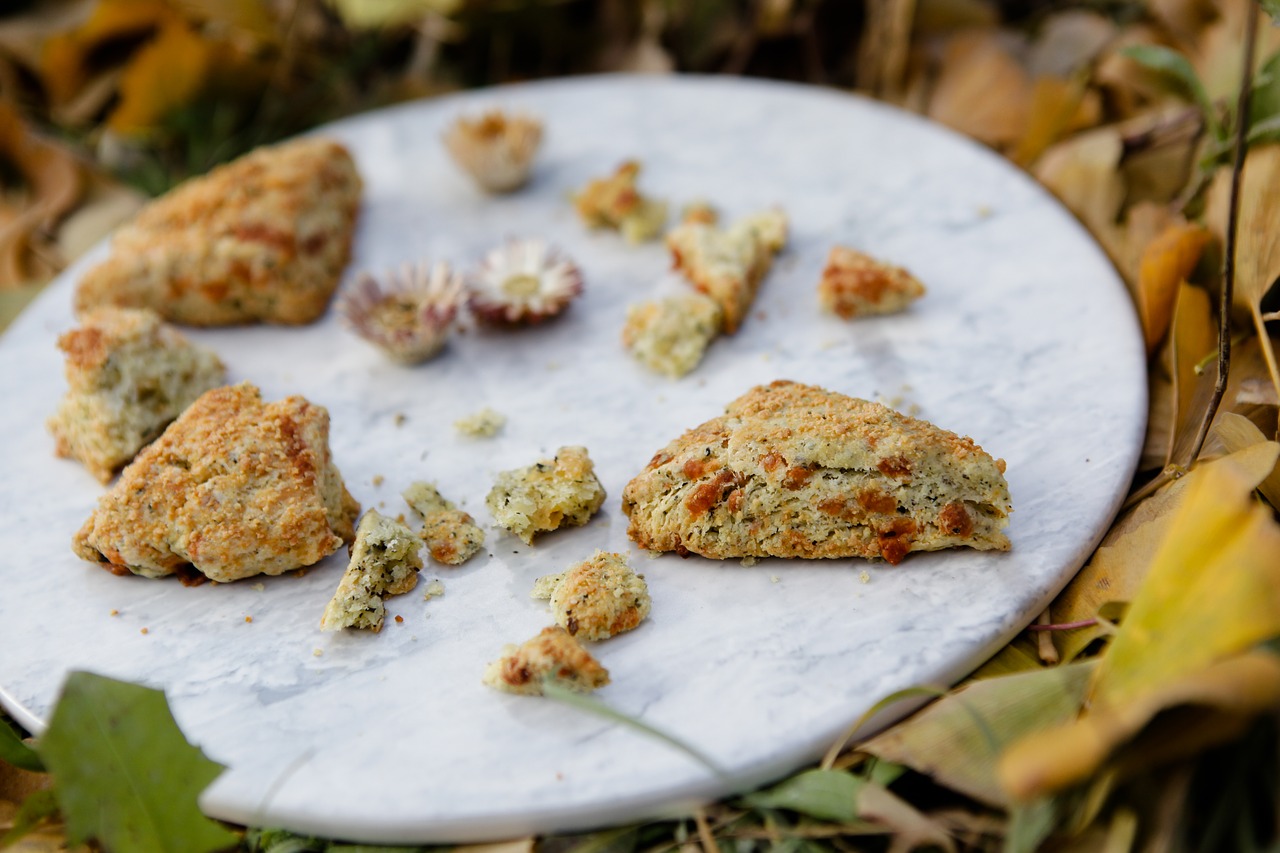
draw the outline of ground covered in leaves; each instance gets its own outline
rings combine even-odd
[[[352,111],[474,85],[592,71],[736,73],[794,79],[859,91],[931,117],[997,149],[1056,193],[1106,248],[1133,293],[1150,353],[1151,413],[1146,443],[1130,500],[1095,555],[1035,625],[954,690],[922,689],[885,702],[931,699],[921,712],[867,740],[853,727],[822,763],[770,788],[706,807],[687,819],[475,848],[490,853],[616,853],[694,849],[1185,851],[1274,850],[1280,842],[1280,483],[1275,345],[1280,300],[1280,35],[1268,0],[1002,0],[704,0],[65,0],[19,4],[0,20],[0,325],[10,320],[49,278],[157,192],[246,150]],[[181,737],[159,693],[82,674],[71,679],[46,736],[34,744],[5,719],[0,730],[0,848],[55,851],[86,844],[117,851],[245,849],[273,853],[375,849],[259,828],[222,827],[200,816],[193,797],[219,770]]]

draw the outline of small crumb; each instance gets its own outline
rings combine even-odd
[[[314,657],[321,657],[323,654],[323,650],[319,648],[315,648],[312,653]]]
[[[989,205],[983,204],[976,209],[977,216],[984,219],[989,217],[993,214],[993,210]]]
[[[294,571],[294,577],[301,578],[307,574],[307,570],[304,568],[300,568]]]
[[[859,581],[864,584],[870,583],[871,577],[868,571],[864,570],[859,573]]]
[[[559,370],[561,366],[559,362],[553,360],[546,363],[546,369],[549,371],[555,371]]]
[[[149,630],[147,627],[143,627],[140,629],[140,633],[144,635],[149,634]]]
[[[402,623],[404,622],[404,618],[400,615],[396,615],[393,620],[397,623]]]
[[[921,408],[918,404],[912,403],[907,409],[906,414],[907,414],[913,417],[918,416],[921,412]]]
[[[374,487],[380,487],[385,481],[384,475],[379,474],[372,476],[371,482]]]
[[[740,561],[740,565],[744,567],[750,567],[755,565],[760,561],[754,556],[745,556]]]
[[[505,425],[507,421],[506,416],[489,407],[485,407],[477,412],[454,422],[455,429],[462,435],[473,438],[490,438],[497,435]]]
[[[250,588],[254,591],[261,592],[265,591],[265,585],[261,581],[256,583],[252,584]]]
[[[780,580],[779,576],[775,575],[774,575],[770,577],[771,584],[772,583],[776,584],[780,582]]]
[[[394,425],[397,427],[403,426],[408,420],[407,416],[403,413],[395,413],[393,420]]]
[[[246,615],[243,620],[247,623],[252,623],[254,618],[250,615]]]
[[[215,580],[211,580],[210,583],[211,586],[217,586],[221,584],[219,582]]]
[[[426,584],[424,592],[424,600],[429,600],[436,597],[442,597],[445,593],[445,588],[442,582],[438,579],[433,579]]]
[[[407,523],[405,514],[402,512],[397,515],[396,519],[398,523],[403,524]]]
[[[647,558],[653,560],[658,559],[661,555],[660,551],[652,550],[644,550],[643,552]]]
[[[767,362],[771,361],[773,356],[771,352],[766,352],[761,355],[761,360]]]
[[[823,341],[819,345],[819,349],[823,351],[834,349],[840,345],[840,342],[835,340],[828,339]]]
[[[118,616],[120,612],[118,609],[113,609],[109,611],[109,615],[115,617],[113,616]]]
[[[764,322],[768,319],[768,315],[766,311],[761,310],[761,311],[756,312],[755,316],[757,320]]]

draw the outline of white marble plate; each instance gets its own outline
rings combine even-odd
[[[586,444],[611,497],[589,526],[546,536],[530,548],[490,527],[487,552],[460,569],[427,569],[446,584],[446,597],[425,602],[420,592],[394,599],[382,634],[321,634],[317,622],[345,563],[335,555],[307,574],[216,586],[116,577],[73,557],[67,544],[103,489],[75,463],[55,459],[44,422],[65,388],[54,337],[71,326],[71,269],[0,340],[0,463],[0,699],[25,726],[40,730],[67,670],[87,669],[164,688],[187,735],[229,768],[203,796],[203,808],[222,819],[372,841],[470,840],[596,826],[660,815],[800,768],[881,697],[910,685],[951,683],[992,653],[1037,614],[1082,562],[1110,521],[1132,475],[1146,411],[1143,349],[1132,309],[1112,266],[1073,218],[1028,178],[984,149],[921,120],[843,93],[742,80],[608,77],[510,87],[411,105],[337,123],[327,130],[350,145],[368,185],[351,272],[431,256],[469,265],[505,235],[545,235],[580,261],[586,294],[560,321],[512,334],[468,332],[425,367],[395,367],[328,316],[313,326],[191,332],[222,354],[234,380],[254,380],[270,400],[298,392],[331,410],[334,457],[360,502],[400,513],[400,489],[428,477],[489,526],[482,500],[496,471],[527,464],[565,444]],[[787,377],[911,408],[1006,459],[1014,506],[1009,554],[953,552],[909,556],[898,568],[858,561],[728,563],[664,556],[651,561],[629,544],[617,497],[655,450],[756,383]],[[614,234],[583,231],[565,196],[630,156],[643,159],[642,186],[675,204],[708,197],[734,216],[781,204],[792,218],[793,236],[740,334],[717,343],[697,373],[677,382],[645,373],[621,351],[617,338],[627,304],[680,286],[659,243],[630,247]],[[627,551],[648,578],[655,604],[645,625],[595,648],[614,678],[601,700],[697,746],[727,771],[725,779],[651,737],[549,701],[503,695],[480,685],[481,670],[504,643],[526,639],[550,621],[543,604],[529,599],[531,582],[600,548]],[[543,116],[548,134],[532,186],[513,197],[485,198],[451,166],[438,140],[448,121],[494,104]],[[902,315],[847,324],[818,313],[813,289],[830,245],[840,241],[908,266],[929,286],[928,296]],[[510,417],[504,433],[489,442],[461,438],[451,424],[487,404]]]

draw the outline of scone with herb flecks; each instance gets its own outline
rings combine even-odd
[[[378,632],[382,629],[385,617],[384,597],[410,592],[416,584],[423,562],[419,553],[421,540],[406,526],[371,509],[361,519],[356,532],[349,564],[332,598],[326,607],[321,622],[321,630],[362,629]]]
[[[402,494],[405,500],[425,521],[419,536],[426,544],[433,559],[447,565],[461,565],[481,550],[485,539],[484,531],[476,525],[471,515],[458,509],[452,502],[442,497],[433,484],[418,481],[411,484]]]
[[[534,598],[548,599],[556,622],[573,636],[587,640],[601,640],[637,627],[650,612],[652,602],[644,578],[633,571],[624,555],[597,550],[589,559],[579,562],[561,574],[537,578],[532,594]]]
[[[775,209],[744,218],[726,229],[720,229],[715,223],[699,219],[688,219],[666,235],[666,243],[672,255],[675,268],[681,271],[696,288],[717,301],[723,311],[723,328],[726,334],[734,334],[744,320],[774,257],[786,244],[788,225],[786,215]]]
[[[156,577],[193,570],[212,580],[226,582],[259,574],[275,575],[320,561],[352,538],[359,506],[347,491],[329,450],[329,413],[298,395],[265,404],[257,387],[246,383],[207,391],[128,465],[72,540],[75,553],[116,573]]]
[[[676,379],[690,373],[700,362],[710,344],[720,333],[723,313],[718,303],[709,296],[694,292],[629,306],[622,334],[623,344],[640,363],[657,372]]]
[[[579,692],[589,692],[609,683],[609,673],[576,639],[560,626],[550,626],[518,647],[513,644],[505,647],[499,659],[489,663],[483,677],[483,683],[505,692],[527,695],[542,695],[544,683],[548,682]]]
[[[81,326],[58,337],[58,346],[66,355],[65,370],[69,390],[47,424],[55,439],[57,455],[76,459],[104,484],[201,394],[225,383],[225,367],[213,351],[193,343],[149,310],[105,307],[84,316]]]
[[[211,326],[259,322],[299,324],[312,322],[324,312],[349,257],[362,185],[351,156],[339,142],[319,138],[304,138],[258,149],[183,184],[148,205],[112,238],[110,257],[86,273],[76,289],[76,309],[79,314],[101,305],[151,308],[169,321],[190,325]]]
[[[857,316],[894,313],[904,310],[910,303],[926,294],[923,284],[905,269],[882,262],[864,253],[841,246],[836,246],[831,249],[817,289],[819,304],[826,311],[847,320]]]
[[[792,382],[780,381],[754,388],[731,403],[724,414],[686,432],[655,455],[647,467],[624,488],[622,504],[630,520],[628,534],[642,548],[714,557],[881,558],[896,565],[908,552],[965,546],[985,550],[1008,550],[1011,544],[1003,531],[1012,507],[1002,461],[993,458],[971,440],[875,403]]]
[[[555,530],[564,526],[585,524],[601,507],[606,496],[603,486],[595,475],[593,463],[585,447],[569,446],[560,448],[553,459],[542,460],[528,467],[501,472],[486,499],[486,505],[498,525],[517,535],[527,544],[531,544],[536,533]]]

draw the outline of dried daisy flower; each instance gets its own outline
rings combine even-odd
[[[389,271],[385,289],[371,274],[363,273],[341,299],[338,308],[350,328],[358,335],[381,348],[394,360],[407,364],[422,362],[438,353],[446,341],[450,327],[463,300],[464,290],[461,276],[451,272],[449,265],[443,262],[432,265],[422,262],[416,265],[405,264],[399,271]]]
[[[482,321],[499,324],[513,324],[538,322],[561,313],[583,290],[581,275],[577,265],[540,239],[512,239],[487,254],[472,281],[470,303],[473,313]]]
[[[483,189],[492,193],[506,193],[518,189],[527,182],[534,157],[542,139],[542,123],[532,117],[506,114],[499,110],[492,110],[475,119],[459,117],[443,137],[446,147],[457,164],[472,176]]]

